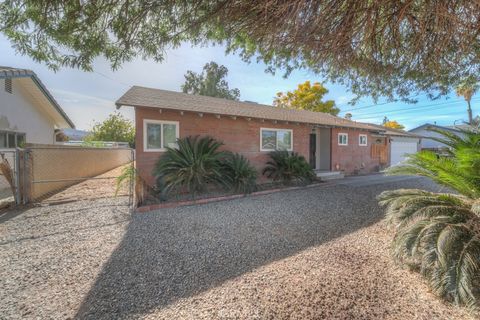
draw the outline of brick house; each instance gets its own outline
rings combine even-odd
[[[340,171],[346,174],[368,173],[378,171],[388,163],[389,141],[384,129],[363,123],[359,123],[327,114],[315,112],[283,109],[249,102],[243,102],[135,86],[125,93],[116,103],[117,107],[130,106],[135,108],[136,136],[136,165],[141,175],[149,183],[153,184],[154,180],[151,173],[154,165],[167,146],[174,146],[177,138],[200,135],[208,135],[222,141],[225,149],[243,154],[260,172],[268,158],[268,152],[281,148],[297,152],[303,155],[315,170],[321,172]]]

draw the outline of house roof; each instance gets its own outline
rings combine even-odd
[[[8,79],[17,78],[30,79],[33,83],[35,88],[38,89],[48,102],[54,109],[57,114],[61,117],[62,121],[65,125],[70,127],[75,128],[74,124],[61,107],[45,86],[38,77],[32,70],[24,69],[2,66],[0,66],[0,79]],[[29,88],[28,84],[25,86]]]
[[[274,120],[313,124],[337,127],[355,128],[372,131],[382,132],[386,130],[334,116],[329,114],[302,110],[293,110],[280,108],[249,102],[242,102],[219,98],[189,94],[171,91],[143,87],[137,86],[133,86],[121,97],[116,102],[117,107],[125,106],[142,107],[146,107],[213,114]]]
[[[434,124],[425,123],[425,124],[409,130],[409,132],[414,132],[418,130],[431,127],[444,130],[452,131],[456,132],[460,132],[460,130],[456,128],[459,126],[442,126]]]
[[[456,130],[471,130],[475,129],[475,127],[471,125],[467,124],[460,124],[462,125],[446,126],[446,128],[448,128]]]
[[[398,136],[416,138],[420,138],[420,136],[400,129],[397,129],[385,127],[381,125],[366,123],[364,124],[371,126],[385,130],[385,131],[383,134],[391,136]]]

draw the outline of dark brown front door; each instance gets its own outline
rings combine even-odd
[[[312,168],[315,169],[316,167],[316,134],[310,134],[310,143],[309,162]]]

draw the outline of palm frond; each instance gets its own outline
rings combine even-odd
[[[450,131],[432,127],[426,129],[427,130],[438,134],[438,137],[434,136],[428,138],[441,143],[455,150],[463,147],[476,148],[480,147],[480,136],[477,131],[458,128],[455,129],[457,132]]]
[[[480,182],[476,177],[471,175],[470,169],[471,161],[466,160],[461,163],[454,158],[440,157],[432,151],[421,151],[417,153],[409,155],[406,161],[398,166],[394,166],[386,170],[386,174],[391,175],[414,175],[427,177],[441,185],[446,186],[472,198],[480,197],[480,190],[479,186]]]
[[[378,197],[379,203],[387,208],[387,219],[395,225],[395,233],[392,245],[392,254],[396,261],[419,271],[428,281],[432,289],[438,296],[455,303],[473,308],[478,308],[480,299],[480,218],[477,212],[472,211],[472,206],[478,206],[478,202],[464,196],[449,194],[440,194],[414,189],[402,189],[404,190],[385,191]]]
[[[257,186],[256,187],[257,172],[255,168],[251,165],[248,159],[243,156],[239,154],[229,154],[223,161],[223,165],[224,175],[229,178],[231,184],[234,191],[239,192],[246,194],[255,191]]]
[[[263,169],[262,174],[275,181],[280,181],[286,184],[289,184],[293,182],[304,183],[309,183],[315,179],[315,173],[303,156],[302,156],[295,152],[290,152],[283,150],[279,151],[274,151],[269,154],[270,160],[266,164],[265,168]]]
[[[157,162],[154,168],[154,174],[157,178],[159,189],[166,194],[173,192],[179,192],[185,188],[194,198],[196,194],[205,190],[208,184],[228,185],[229,181],[223,176],[222,172],[221,159],[227,154],[218,149],[224,144],[210,137],[197,137],[188,137],[177,140],[177,148],[168,147],[166,152]]]

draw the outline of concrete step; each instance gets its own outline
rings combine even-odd
[[[321,181],[326,181],[339,179],[343,179],[344,177],[344,173],[340,171],[318,171],[317,170],[316,175]]]

